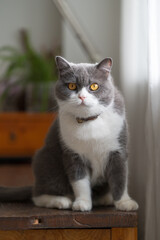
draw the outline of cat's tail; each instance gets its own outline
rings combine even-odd
[[[27,186],[23,187],[0,187],[0,202],[7,202],[22,201],[22,202],[25,201],[30,200],[32,197],[32,188],[34,187],[30,186]]]

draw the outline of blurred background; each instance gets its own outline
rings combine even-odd
[[[159,190],[160,176],[160,129],[159,125],[160,115],[160,48],[159,44],[160,40],[160,2],[156,0],[136,0],[132,1],[124,0],[59,0],[13,0],[0,0],[0,127],[0,154],[2,165],[0,165],[1,172],[15,173],[15,166],[3,165],[9,157],[11,163],[20,158],[19,164],[20,168],[17,178],[22,171],[22,158],[32,156],[37,148],[43,144],[45,135],[51,123],[56,116],[56,105],[53,94],[54,84],[57,78],[57,72],[54,60],[56,55],[61,55],[69,61],[74,62],[97,62],[106,57],[113,57],[113,67],[112,74],[116,84],[123,93],[125,100],[130,132],[129,188],[130,195],[139,202],[139,239],[152,240],[160,240],[160,194]],[[0,184],[9,184],[14,183],[1,176]],[[25,169],[25,177],[24,184],[28,173]],[[29,171],[30,167],[24,166]]]
[[[0,27],[1,31],[0,46],[0,66],[1,90],[0,94],[2,95],[0,108],[4,111],[13,110],[24,111],[22,110],[33,111],[45,111],[47,108],[47,93],[43,96],[44,102],[39,102],[41,91],[44,85],[50,89],[50,83],[56,80],[57,76],[54,60],[55,55],[61,55],[70,61],[75,62],[90,62],[99,61],[107,56],[111,56],[114,61],[113,75],[118,84],[119,74],[119,68],[120,18],[120,1],[107,1],[101,0],[100,4],[97,0],[89,1],[64,1],[68,4],[70,12],[67,12],[70,18],[70,13],[73,13],[74,18],[69,20],[74,24],[74,20],[77,20],[82,30],[82,37],[87,39],[89,47],[93,47],[92,59],[77,37],[77,32],[75,32],[64,15],[61,15],[55,3],[50,0],[45,1],[39,0],[32,1],[16,0],[11,2],[2,0],[0,11]],[[38,103],[33,103],[32,99],[32,95],[36,95]],[[12,103],[8,104],[9,98],[15,95]],[[51,75],[51,70],[49,64],[53,70]],[[66,5],[63,10],[66,11]]]

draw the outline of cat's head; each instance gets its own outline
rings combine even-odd
[[[81,63],[77,64],[71,63],[61,57],[57,56],[56,59],[56,63],[58,68],[59,74],[59,79],[56,84],[55,91],[56,98],[60,109],[64,112],[70,113],[76,117],[88,117],[100,114],[111,104],[113,97],[113,92],[114,88],[111,77],[110,73],[112,66],[112,58],[106,58],[99,63],[93,64]]]

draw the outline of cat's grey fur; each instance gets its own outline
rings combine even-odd
[[[55,89],[55,93],[59,107],[59,115],[51,127],[45,141],[45,145],[35,154],[33,164],[33,169],[35,177],[35,185],[32,187],[27,187],[15,189],[0,187],[0,201],[4,201],[25,200],[29,198],[33,199],[35,205],[44,207],[71,208],[74,210],[87,211],[92,209],[92,201],[95,205],[102,204],[106,205],[111,204],[115,204],[116,208],[122,210],[134,210],[138,208],[137,203],[129,197],[127,190],[127,180],[128,136],[127,123],[125,115],[125,108],[123,98],[114,85],[112,77],[110,73],[112,65],[112,61],[109,57],[97,64],[76,64],[70,63],[61,57],[56,57],[56,61],[59,72],[59,77]],[[77,149],[76,143],[73,143],[69,135],[67,141],[63,131],[62,122],[66,120],[66,129],[74,121],[73,130],[78,131],[82,125],[97,124],[100,118],[110,106],[109,114],[114,115],[123,123],[120,125],[115,123],[114,128],[117,128],[118,135],[115,140],[118,147],[106,153],[106,157],[98,164],[99,159],[93,160],[97,162],[97,168],[100,163],[103,167],[102,174],[96,173],[92,159],[87,159],[86,155],[74,150]],[[76,83],[77,88],[74,92],[77,101],[80,92],[85,88],[85,93],[99,103],[100,108],[94,109],[90,102],[85,107],[70,100],[72,92],[68,87],[68,83]],[[77,116],[84,119],[97,114],[97,119],[88,121],[81,124],[75,121]],[[92,83],[96,83],[100,86],[97,91],[92,91],[89,87]],[[98,139],[91,139],[95,144],[99,145]],[[69,101],[69,107],[65,104]],[[111,133],[115,129],[109,129]],[[75,149],[70,146],[75,145]],[[67,121],[71,118],[71,122]]]

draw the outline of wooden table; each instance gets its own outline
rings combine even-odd
[[[50,239],[56,240],[67,239],[65,240],[75,239],[80,240],[84,239],[107,240],[137,240],[137,212],[127,212],[117,211],[113,208],[109,207],[101,208],[96,208],[89,212],[75,212],[67,210],[60,210],[40,208],[36,207],[31,203],[0,203],[0,239],[7,240],[23,240],[21,239],[30,240],[52,240]]]

